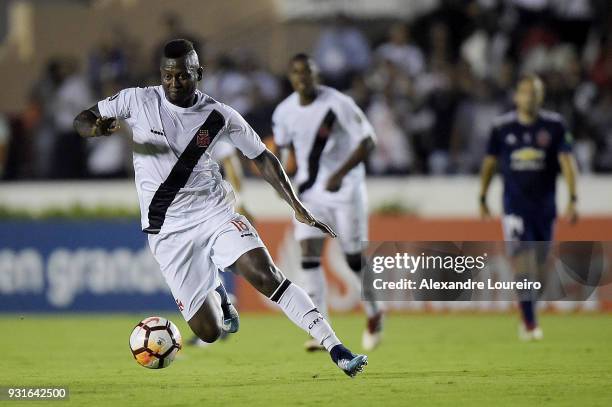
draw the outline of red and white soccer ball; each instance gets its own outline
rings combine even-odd
[[[153,316],[145,319],[138,323],[130,336],[130,346],[132,354],[138,363],[147,368],[156,369],[168,367],[174,359],[177,353],[182,347],[182,338],[178,329],[174,323],[162,317]]]

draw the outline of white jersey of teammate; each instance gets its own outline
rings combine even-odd
[[[211,152],[220,141],[239,148],[248,158],[255,158],[266,149],[259,137],[239,114],[233,109],[196,90],[197,101],[192,107],[182,108],[167,101],[161,86],[142,88],[130,88],[97,103],[101,116],[123,118],[132,129],[135,147],[133,156],[136,186],[140,204],[142,227],[145,232],[152,233],[169,232],[186,229],[222,213],[233,214],[234,195],[230,185],[222,179],[217,162],[211,156]]]
[[[229,150],[222,142],[236,147],[250,158],[255,158],[266,149],[258,136],[240,115],[231,108],[197,91],[197,101],[192,107],[182,108],[167,101],[161,86],[144,88],[130,88],[99,102],[98,107],[101,116],[123,119],[132,129],[134,144],[133,156],[136,186],[140,204],[143,231],[149,233],[149,244],[164,277],[184,318],[189,321],[201,307],[207,296],[219,283],[218,270],[226,270],[245,252],[264,246],[257,233],[246,218],[234,212],[234,195],[231,185],[222,179],[217,162],[211,156],[211,150]]]
[[[350,97],[330,87],[319,85],[317,89],[317,97],[312,103],[304,106],[300,104],[298,94],[294,92],[277,106],[273,114],[273,130],[275,143],[282,148],[292,144],[295,150],[297,169],[294,181],[302,197],[315,197],[322,200],[347,201],[351,199],[351,191],[360,186],[365,180],[365,170],[363,162],[356,166],[344,177],[340,191],[332,193],[325,190],[326,183],[329,178],[349,157],[362,140],[368,137],[375,138],[374,130],[364,114]]]
[[[297,165],[297,171],[294,182],[300,197],[314,214],[330,224],[336,231],[344,251],[348,253],[354,253],[361,250],[361,241],[367,240],[367,198],[365,188],[365,168],[363,163],[358,164],[343,178],[340,190],[333,192],[326,191],[326,184],[331,175],[343,165],[362,141],[367,138],[375,139],[374,130],[364,114],[351,98],[332,88],[325,86],[317,86],[317,95],[314,101],[304,106],[299,103],[299,95],[295,92],[278,105],[273,115],[273,129],[275,143],[281,147],[294,146]],[[294,221],[295,239],[300,240],[326,237],[323,233],[317,229]]]

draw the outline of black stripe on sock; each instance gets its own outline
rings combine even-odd
[[[320,313],[318,309],[318,308],[315,307],[304,314],[305,316],[308,315],[308,314],[313,312]]]
[[[291,280],[285,279],[273,294],[270,298],[272,301],[277,302],[279,301],[281,297],[287,289],[291,284]]]
[[[176,162],[167,178],[159,187],[150,203],[148,212],[149,226],[143,230],[145,233],[158,234],[165,220],[166,212],[180,189],[184,187],[192,173],[194,168],[215,137],[225,124],[223,115],[214,109],[209,115],[203,124],[198,130]]]
[[[307,269],[315,269],[319,268],[320,264],[320,262],[318,261],[302,261],[302,264],[301,262],[302,268],[306,271],[310,271]]]
[[[350,256],[346,256],[347,264],[348,264],[350,269],[355,273],[359,274],[363,268],[366,263],[365,259],[362,255],[356,258]]]
[[[298,187],[298,192],[301,194],[313,186],[316,180],[319,171],[320,163],[320,158],[327,142],[336,118],[335,114],[330,108],[319,127],[308,158],[308,179]]]

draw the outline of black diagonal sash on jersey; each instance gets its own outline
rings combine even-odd
[[[146,233],[155,234],[159,233],[164,222],[167,210],[176,196],[179,190],[185,186],[194,168],[212,141],[224,125],[224,118],[218,111],[213,110],[209,115],[201,127],[200,127],[178,159],[167,178],[159,187],[150,203],[148,212],[149,226],[143,230]]]
[[[299,185],[298,190],[300,194],[312,187],[316,180],[319,170],[321,156],[327,142],[331,133],[331,131],[336,119],[334,112],[330,109],[325,116],[317,131],[317,133],[310,153],[308,159],[308,178],[306,181]]]

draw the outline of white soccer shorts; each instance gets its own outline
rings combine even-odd
[[[367,197],[364,191],[360,190],[354,194],[354,199],[347,201],[333,201],[322,199],[317,199],[316,194],[305,194],[302,200],[307,209],[318,219],[326,223],[332,227],[338,236],[340,244],[344,253],[352,254],[363,251],[362,242],[368,240],[368,226]],[[294,238],[298,241],[309,239],[324,238],[328,235],[317,228],[298,222],[294,217],[293,221],[294,227]]]
[[[218,218],[213,218],[186,230],[162,234],[149,234],[149,245],[176,302],[178,307],[186,321],[190,320],[203,304],[209,292],[217,287],[219,270],[223,271],[230,266],[243,254],[255,248],[265,247],[254,228],[244,216],[236,214],[227,221],[219,224]]]

